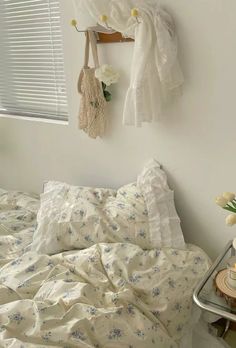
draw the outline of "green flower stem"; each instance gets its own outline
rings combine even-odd
[[[226,210],[227,210],[231,212],[236,213],[236,209],[228,205],[222,208]]]
[[[227,205],[227,207],[233,208],[234,209],[235,208],[232,203],[233,202],[229,202]]]

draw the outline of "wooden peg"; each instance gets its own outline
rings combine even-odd
[[[104,14],[100,16],[100,18],[101,22],[105,24],[107,28],[107,29],[111,29],[108,25],[107,21],[108,23],[108,16]]]

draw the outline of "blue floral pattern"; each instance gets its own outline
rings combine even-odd
[[[110,242],[125,242],[138,245],[145,249],[152,249],[153,245],[152,237],[149,232],[149,223],[146,204],[143,196],[136,183],[130,184],[123,187],[117,191],[106,189],[96,189],[84,187],[76,187],[58,182],[50,182],[45,185],[45,193],[41,195],[41,203],[38,218],[38,226],[34,235],[33,250],[50,254],[54,254],[62,251],[87,248],[97,243]]]
[[[31,245],[33,236],[36,226],[36,217],[39,206],[39,200],[37,196],[19,192],[10,192],[0,189],[0,266],[8,261],[12,261],[12,266],[16,262],[21,262],[15,257],[25,253],[27,248]]]
[[[191,295],[196,282],[209,267],[208,257],[198,248],[190,246],[185,250],[167,248],[144,250],[136,244],[123,242],[98,243],[82,250],[71,250],[51,256],[36,253],[29,249],[35,226],[35,218],[25,228],[26,215],[31,214],[36,205],[31,209],[28,202],[31,198],[22,194],[8,194],[0,189],[0,223],[12,228],[1,230],[0,237],[0,341],[5,348],[14,341],[21,347],[31,347],[32,341],[39,347],[61,347],[66,348],[83,346],[100,348],[117,346],[133,348],[177,348],[179,340],[191,329],[192,302]],[[111,219],[108,226],[118,226],[125,215],[132,224],[132,215],[127,207],[127,196],[130,200],[130,204],[142,205],[141,200],[135,203],[131,200],[142,199],[134,186],[131,186],[133,194],[125,187],[108,201],[111,207],[117,197],[123,201],[119,203],[119,209],[123,211],[122,219],[119,211],[116,224]],[[110,192],[105,194],[97,190],[89,198],[90,202],[98,204],[104,200],[104,194],[110,197]],[[75,226],[71,223],[69,233],[59,238],[71,238],[76,232]],[[142,240],[146,238],[143,227],[138,226],[136,233]],[[88,212],[84,206],[78,214],[81,218],[86,218]],[[15,230],[14,226],[17,220],[21,223],[21,228]],[[96,240],[96,233],[91,235],[86,232],[89,237]],[[84,190],[80,190],[76,193],[78,199]],[[67,213],[62,216],[63,221],[67,219]],[[96,218],[97,228],[101,228]],[[110,229],[116,234],[115,228]]]

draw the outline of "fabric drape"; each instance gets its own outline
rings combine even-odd
[[[114,29],[121,32],[124,36],[128,36],[135,39],[133,59],[132,63],[130,84],[127,93],[124,105],[123,120],[123,125],[130,125],[141,126],[143,122],[150,122],[156,119],[161,115],[165,102],[169,101],[174,95],[179,94],[180,88],[184,81],[183,75],[180,68],[177,55],[177,38],[173,20],[169,13],[162,9],[157,1],[151,0],[74,0],[76,5],[81,8],[86,9],[96,22],[102,25],[105,23],[99,22],[99,17],[105,13],[108,17],[108,25]],[[140,18],[138,23],[130,14],[133,7],[138,8]]]

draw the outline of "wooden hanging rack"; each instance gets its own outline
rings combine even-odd
[[[132,42],[135,41],[131,38],[125,37],[119,32],[114,31],[108,24],[108,17],[105,15],[100,15],[100,20],[105,26],[98,24],[96,26],[90,27],[86,30],[81,30],[77,27],[77,22],[78,21],[74,20],[71,21],[71,25],[75,27],[76,31],[81,33],[82,32],[84,33],[88,31],[87,30],[91,30],[95,32],[97,37],[97,41],[99,44],[112,43]],[[137,9],[132,9],[131,12],[131,17],[132,17],[138,22],[136,23],[140,23],[138,17],[139,17],[139,13]]]
[[[127,38],[123,36],[120,32],[117,32],[111,29],[107,29],[102,26],[98,24],[97,26],[91,27],[90,27],[86,30],[79,30],[77,27],[78,26],[72,25],[76,28],[77,32],[81,32],[85,33],[88,30],[91,30],[95,32],[97,38],[97,42],[98,44],[115,43],[130,42],[135,41],[131,38]]]
[[[135,41],[131,38],[127,38],[123,36],[120,32],[116,32],[112,33],[106,33],[108,34],[102,33],[96,33],[98,34],[98,38],[97,42],[100,44],[113,43],[132,42]]]
[[[109,28],[107,28],[107,29],[102,26],[98,24],[98,25],[93,27],[89,27],[88,29],[94,31],[96,35],[98,44],[115,43],[130,42],[135,41],[131,38],[127,38],[123,36],[120,32],[117,32]],[[87,31],[82,31],[85,32]]]

